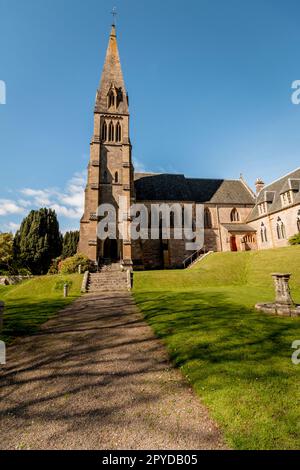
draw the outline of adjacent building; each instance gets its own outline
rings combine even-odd
[[[257,236],[257,249],[263,249],[281,247],[286,246],[290,237],[300,232],[300,168],[265,186],[261,180],[257,181],[258,192],[255,206],[247,219],[247,223],[255,229]]]

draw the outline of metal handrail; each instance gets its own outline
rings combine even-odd
[[[201,248],[203,249],[198,250],[193,253],[183,261],[183,268],[185,269],[193,263],[200,255],[204,255],[206,253],[206,249],[205,248]]]

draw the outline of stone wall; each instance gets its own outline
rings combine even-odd
[[[297,223],[298,213],[300,209],[300,203],[298,205],[291,207],[286,208],[280,211],[273,214],[264,216],[260,218],[255,221],[251,222],[251,226],[253,226],[257,231],[257,237],[258,249],[267,249],[271,248],[284,247],[288,245],[288,239],[292,236],[299,232],[298,231]],[[278,239],[277,232],[277,221],[279,217],[283,223],[285,227],[286,237],[282,239]],[[267,232],[267,241],[262,241],[261,236],[261,229],[263,223],[266,228]]]
[[[186,250],[186,240],[175,240],[172,235],[172,228],[171,230],[171,240],[151,240],[149,231],[149,240],[140,240],[132,242],[133,262],[135,266],[140,266],[146,269],[178,268],[182,267],[183,261],[194,252]],[[241,224],[245,222],[253,206],[237,205],[233,206],[225,205],[214,205],[210,204],[204,206],[210,209],[212,226],[213,227],[204,229],[204,244],[203,248],[207,251],[230,251],[230,234],[222,227],[221,223],[231,223],[231,212],[235,207],[238,211]],[[243,251],[247,249],[257,249],[256,240],[246,244],[241,242],[244,236],[239,234],[237,238],[238,251]],[[149,214],[152,201],[143,201]],[[181,200],[176,202],[183,205]],[[173,201],[170,205],[174,204]]]
[[[0,277],[0,285],[14,285],[19,283],[23,281],[23,280],[27,280],[33,278],[33,276],[4,276]]]

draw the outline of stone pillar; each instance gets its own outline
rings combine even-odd
[[[294,305],[294,303],[292,299],[289,286],[289,282],[291,275],[291,274],[274,273],[272,276],[274,280],[276,296],[275,303],[280,305],[289,307]]]
[[[3,326],[4,309],[5,304],[3,303],[5,302],[0,301],[0,333],[2,332]]]
[[[280,273],[273,273],[272,276],[274,280],[276,297],[274,303],[261,303],[256,305],[256,309],[262,311],[266,313],[275,314],[282,316],[300,317],[300,305],[296,305],[293,301],[290,290],[289,285],[289,281],[292,274]]]
[[[64,296],[65,298],[68,297],[68,286],[67,282],[64,286]]]
[[[127,287],[129,291],[132,290],[133,286],[133,270],[131,269],[127,269]]]

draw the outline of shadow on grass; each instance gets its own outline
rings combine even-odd
[[[249,449],[300,449],[300,414],[299,407],[300,393],[298,385],[300,368],[293,365],[291,359],[292,352],[291,345],[294,340],[300,339],[300,319],[286,318],[266,315],[247,306],[248,300],[235,287],[229,289],[227,293],[219,290],[182,292],[143,292],[135,293],[135,298],[146,319],[158,337],[162,338],[168,349],[174,364],[182,370],[224,429],[231,445],[236,448]]]
[[[197,293],[179,292],[174,292],[167,294],[151,293],[135,293],[135,298],[145,317],[154,329],[157,335],[172,344],[174,340],[181,341],[182,350],[172,350],[172,356],[178,366],[182,366],[186,359],[204,358],[212,362],[225,362],[233,360],[239,361],[247,359],[260,361],[276,355],[286,358],[286,351],[290,359],[291,344],[286,342],[287,338],[295,338],[300,337],[300,320],[265,315],[243,305],[235,304],[230,300],[226,298],[226,294],[218,292]]]
[[[48,321],[52,316],[78,298],[78,296],[69,296],[68,298],[44,299],[40,299],[37,301],[31,301],[27,298],[19,298],[15,301],[11,299],[5,308],[4,319],[4,327],[0,339],[9,344],[16,338],[34,334],[42,324]]]

